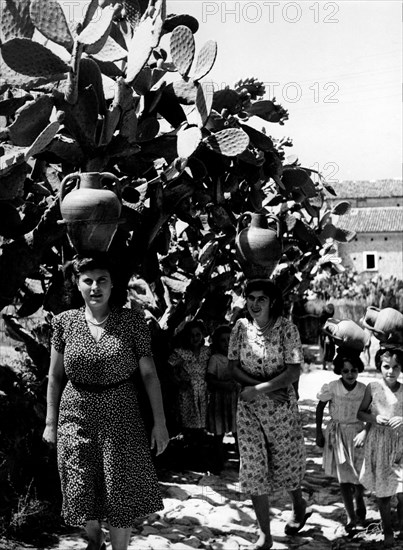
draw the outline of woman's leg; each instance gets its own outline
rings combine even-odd
[[[359,484],[358,484],[354,486],[355,490],[356,513],[356,518],[360,521],[364,521],[366,517],[366,507],[364,497],[364,489],[363,485]]]
[[[353,501],[354,488],[353,484],[349,483],[340,483],[340,489],[342,498],[346,512],[347,518],[346,530],[356,526],[356,517],[354,507],[354,499]]]
[[[393,545],[394,537],[391,518],[391,497],[378,497],[377,499],[381,517],[383,529],[384,537],[384,543],[387,548]]]
[[[259,538],[255,546],[256,549],[267,550],[272,547],[273,541],[271,536],[270,525],[270,509],[269,498],[267,494],[261,495],[252,495],[251,497],[257,520],[259,526],[260,534]]]
[[[110,538],[112,546],[112,550],[127,550],[130,541],[132,529],[130,528],[117,528],[110,525]]]
[[[403,493],[397,493],[397,501],[398,499],[397,510],[398,526],[399,534],[399,540],[403,540]]]
[[[292,513],[291,517],[287,523],[285,527],[285,533],[291,536],[297,534],[300,529],[302,529],[310,515],[312,515],[312,510],[308,508],[306,500],[303,498],[301,488],[296,489],[289,492],[292,502]]]
[[[100,550],[101,546],[104,541],[104,535],[99,521],[95,520],[91,520],[86,523],[85,528],[89,542],[88,547],[87,545],[87,550]]]

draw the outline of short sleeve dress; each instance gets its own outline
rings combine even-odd
[[[234,385],[233,389],[224,390],[213,387],[209,388],[208,401],[208,420],[207,427],[210,432],[217,435],[222,435],[229,432],[236,433],[236,415],[238,392],[238,387]],[[229,362],[228,357],[219,353],[212,355],[209,361],[207,372],[213,375],[218,381],[228,382],[233,380],[229,368]]]
[[[53,318],[52,346],[64,356],[64,366],[68,381],[62,393],[59,409],[57,440],[58,463],[63,499],[63,515],[67,525],[82,526],[89,520],[108,521],[111,526],[122,528],[132,527],[137,517],[147,515],[162,509],[163,505],[158,482],[149,449],[149,444],[139,410],[136,390],[133,381],[117,384],[134,374],[140,358],[151,355],[149,330],[142,314],[133,310],[117,308],[113,309],[105,325],[105,329],[98,343],[93,338],[85,320],[85,313],[83,308],[63,312]],[[80,389],[80,384],[116,385],[99,392]]]
[[[179,388],[178,401],[178,419],[181,427],[189,429],[202,429],[206,428],[207,416],[207,386],[206,375],[208,363],[211,354],[209,346],[202,345],[199,354],[195,355],[191,350],[180,348],[175,349],[168,359],[169,364],[175,369],[177,376],[184,383],[183,387]]]
[[[389,497],[399,493],[403,493],[403,425],[396,429],[387,426],[376,424],[371,424],[364,447],[364,461],[361,472],[360,479],[361,483],[378,498]],[[390,418],[394,416],[403,416],[403,387],[401,383],[397,392],[392,392],[383,380],[370,383],[372,399],[371,406],[371,413],[375,415],[382,415]]]
[[[266,393],[249,402],[238,400],[237,418],[238,440],[241,460],[240,473],[240,485],[243,492],[253,495],[271,494],[276,491],[294,490],[299,487],[305,473],[305,449],[301,422],[294,388],[291,384],[288,388],[289,401],[284,403],[275,403]],[[284,318],[279,317],[269,332],[263,335],[259,333],[254,324],[245,318],[238,320],[231,333],[228,356],[229,360],[239,360],[242,369],[251,376],[266,381],[275,377],[285,370],[285,364],[294,364],[297,369],[302,361],[302,348],[298,331],[293,323]]]
[[[357,419],[357,414],[365,392],[366,385],[358,381],[355,387],[350,392],[345,388],[340,378],[339,379],[323,385],[316,397],[323,402],[329,401],[329,412],[331,418],[326,428],[325,437],[325,444],[323,452],[323,468],[326,474],[337,479],[341,483],[359,484],[359,477],[364,455],[363,448],[354,447],[353,439],[364,427],[364,423]]]

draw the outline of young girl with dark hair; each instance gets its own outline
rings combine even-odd
[[[363,446],[366,435],[365,424],[357,419],[357,413],[365,392],[365,385],[357,380],[358,374],[364,370],[364,366],[357,352],[339,349],[333,361],[335,374],[340,375],[339,379],[323,385],[317,396],[319,400],[316,411],[316,445],[324,448],[323,455],[323,467],[326,475],[338,479],[347,517],[345,528],[347,532],[351,532],[356,526],[358,521],[364,521],[366,514],[366,509],[363,497],[364,488],[358,479],[363,460]],[[329,404],[330,421],[327,425],[325,435],[322,430],[323,415],[326,404]],[[354,508],[354,499],[356,504]]]
[[[394,543],[394,535],[391,516],[391,497],[396,495],[398,502],[397,508],[399,540],[403,540],[403,385],[397,380],[403,369],[403,350],[381,347],[375,357],[376,369],[382,373],[382,379],[368,384],[363,400],[359,409],[358,418],[370,424],[368,435],[365,444],[365,456],[360,479],[364,486],[376,495],[382,521],[385,547],[392,547]]]

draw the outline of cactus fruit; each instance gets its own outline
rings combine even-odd
[[[191,67],[195,53],[195,44],[192,31],[186,26],[181,25],[176,27],[172,33],[170,39],[170,50],[172,59],[175,66],[178,71],[183,77],[187,76]]]
[[[196,65],[192,76],[194,80],[199,80],[208,74],[212,68],[215,62],[217,54],[217,44],[214,40],[209,40],[204,44],[199,53],[196,61]]]
[[[9,126],[10,138],[14,145],[21,146],[30,146],[33,142],[47,125],[54,105],[53,99],[47,95],[37,96],[33,101],[28,102],[17,111],[15,121]]]
[[[1,50],[4,62],[14,71],[33,77],[57,78],[60,73],[68,73],[70,70],[69,66],[59,57],[46,47],[36,42],[25,38],[15,38],[6,42],[1,45]]]
[[[230,128],[218,132],[209,136],[202,141],[210,149],[225,156],[235,156],[242,153],[249,145],[249,137],[243,130],[235,128]]]
[[[191,156],[195,151],[199,145],[201,141],[202,137],[201,130],[196,126],[189,126],[177,132],[177,149],[178,157],[187,158]]]
[[[35,28],[31,20],[29,13],[29,0],[1,0],[0,35],[0,42],[4,42],[13,38],[32,38]]]
[[[29,10],[31,19],[37,29],[47,38],[71,51],[73,46],[73,39],[62,8],[58,2],[54,0],[30,0]]]
[[[233,88],[236,92],[240,93],[244,90],[249,94],[251,99],[254,100],[265,95],[265,87],[263,82],[258,80],[259,79],[251,77],[244,79],[240,79],[239,81],[235,82]]]

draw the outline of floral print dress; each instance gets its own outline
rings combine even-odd
[[[241,490],[251,495],[271,494],[276,491],[294,490],[299,487],[305,472],[305,449],[301,422],[294,388],[291,384],[288,388],[289,401],[284,403],[276,403],[266,394],[262,394],[252,401],[246,402],[239,398],[237,414],[238,441],[241,460],[240,473],[240,482]],[[298,331],[293,323],[284,318],[279,317],[270,331],[264,335],[260,334],[254,324],[246,319],[238,320],[231,333],[228,356],[229,360],[239,360],[242,369],[251,376],[266,381],[275,377],[285,370],[285,364],[295,364],[295,368],[299,369],[302,359],[302,348]]]
[[[211,353],[208,346],[203,345],[198,355],[196,355],[190,350],[182,348],[177,348],[170,356],[168,362],[174,370],[176,377],[180,382],[178,400],[178,420],[181,428],[194,429],[205,429],[207,418],[207,387],[206,376],[208,363]]]
[[[398,493],[403,493],[403,425],[396,429],[383,425],[371,423],[364,448],[364,462],[360,477],[361,483],[379,498],[392,496]],[[371,413],[375,415],[382,415],[390,418],[394,416],[403,416],[403,387],[401,383],[397,392],[392,392],[383,380],[370,383],[372,397],[371,408]]]

